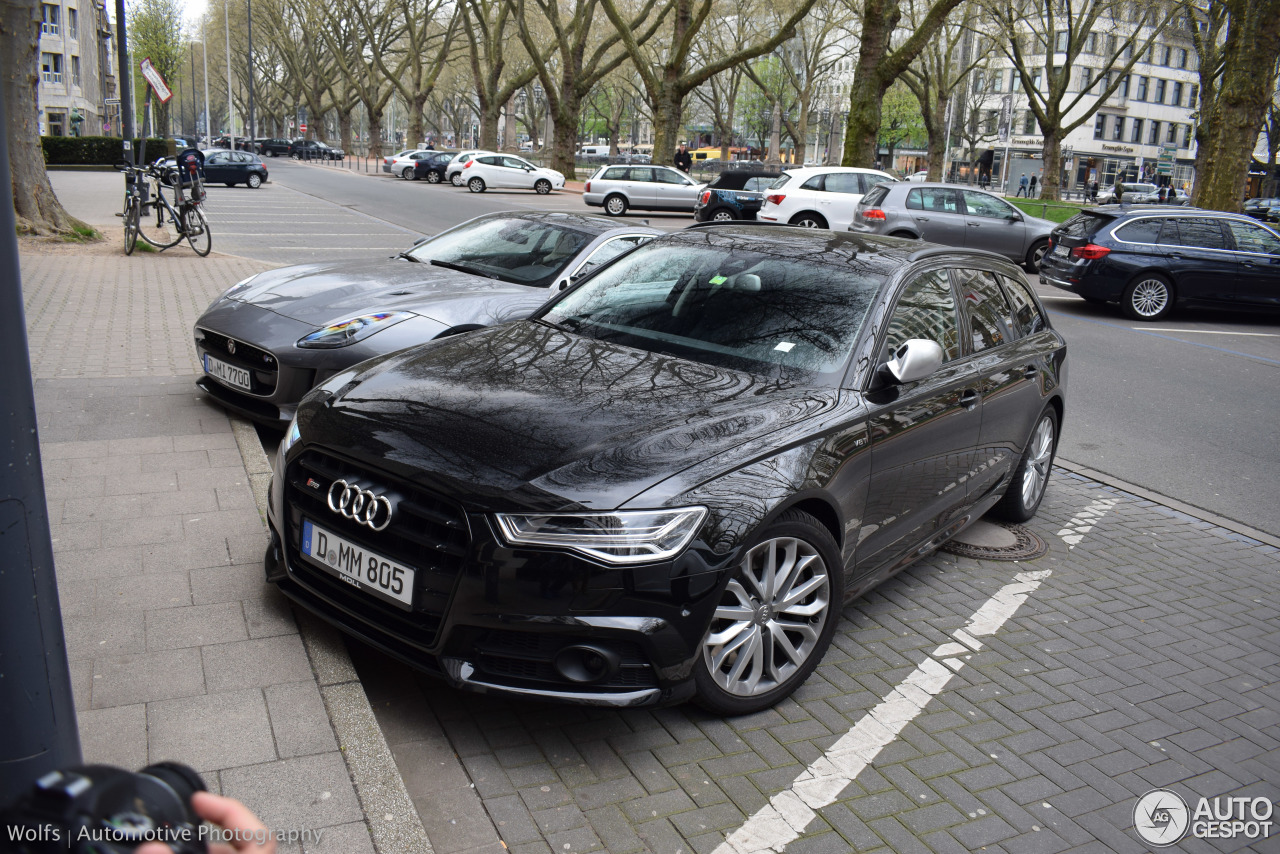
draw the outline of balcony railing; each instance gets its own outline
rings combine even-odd
[[[60,25],[56,22],[42,22],[41,29],[42,34],[47,35],[56,36],[60,34]]]

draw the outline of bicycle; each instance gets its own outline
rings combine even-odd
[[[131,256],[139,237],[152,246],[162,250],[173,247],[185,239],[200,257],[207,256],[211,250],[211,231],[200,206],[205,194],[198,168],[194,162],[187,164],[187,176],[183,176],[181,167],[165,167],[161,159],[144,168],[121,163],[118,168],[126,174],[126,188],[123,215],[124,221],[125,253]],[[156,230],[164,228],[166,212],[176,237],[168,243],[152,238],[142,230],[142,220],[152,211],[156,212]],[[176,209],[165,196],[163,191],[165,183],[173,183]],[[190,189],[186,195],[183,191],[183,183],[189,183]]]

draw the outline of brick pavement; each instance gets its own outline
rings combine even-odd
[[[996,590],[1024,569],[1051,569],[1050,577],[951,682],[808,828],[787,852],[1137,852],[1147,850],[1132,829],[1135,798],[1158,786],[1170,786],[1190,802],[1199,797],[1280,795],[1280,551],[1163,506],[1058,470],[1032,529],[1052,544],[1046,557],[1016,565],[935,554],[847,608],[831,652],[800,692],[771,711],[724,721],[692,707],[615,712],[513,702],[456,693],[372,653],[354,656],[392,748],[438,852],[496,851],[497,837],[514,852],[710,852],[883,698]],[[1280,832],[1266,842],[1184,840],[1177,851],[1280,850]],[[450,835],[436,832],[430,821],[449,823]],[[1100,518],[1080,511],[1107,506]]]
[[[323,831],[306,852],[328,852],[431,851],[398,780],[380,780],[375,760],[395,773],[344,648],[331,634],[298,624],[285,600],[262,580],[265,529],[231,420],[196,391],[190,330],[197,314],[224,288],[266,265],[237,258],[173,254],[125,257],[114,243],[46,254],[24,253],[21,259],[51,533],[84,759],[136,768],[162,759],[188,762],[203,774],[210,788],[246,801],[272,829]]]

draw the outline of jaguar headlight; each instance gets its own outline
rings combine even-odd
[[[344,347],[363,339],[381,330],[407,319],[413,315],[409,312],[375,312],[336,321],[304,337],[297,342],[297,346],[303,348],[327,349]]]
[[[285,435],[280,444],[279,453],[282,456],[288,452],[291,447],[299,441],[301,436],[296,412],[290,423]]]
[[[703,506],[671,509],[554,515],[496,514],[496,520],[504,539],[510,544],[557,548],[578,552],[606,563],[619,565],[634,564],[669,559],[680,553],[694,537],[707,513]]]
[[[248,288],[260,274],[255,274],[237,283],[223,293],[218,299],[218,301],[233,298],[240,294]]]

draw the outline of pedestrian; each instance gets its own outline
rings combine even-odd
[[[1035,198],[1037,190],[1037,175],[1034,174],[1030,176],[1028,198]]]
[[[1019,180],[1019,188],[1016,195],[1019,197],[1023,197],[1027,195],[1028,179],[1026,173],[1023,173]]]
[[[1158,190],[1158,203],[1162,204],[1166,203],[1167,195],[1167,190],[1165,186],[1161,185]]]
[[[1113,189],[1114,203],[1119,204],[1123,203],[1124,188],[1121,179],[1117,176]]]
[[[675,154],[674,163],[677,169],[687,174],[691,172],[692,164],[692,159],[686,145],[682,143]]]
[[[1099,186],[1098,182],[1095,178],[1091,183],[1089,190],[1090,194],[1090,201],[1096,204],[1098,200]]]

